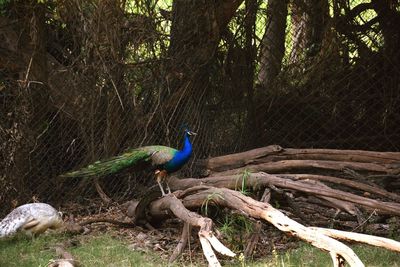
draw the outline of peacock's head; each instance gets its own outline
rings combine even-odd
[[[198,134],[192,131],[188,129],[190,128],[185,124],[180,128],[183,128],[185,133],[186,134],[190,136],[196,135]]]
[[[198,134],[194,132],[187,129],[185,129],[185,133],[189,135],[190,136],[196,135]]]

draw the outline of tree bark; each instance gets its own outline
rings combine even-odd
[[[288,13],[287,0],[271,0],[268,2],[267,13],[267,20],[265,32],[261,42],[260,61],[260,70],[258,76],[258,80],[263,88],[268,89],[273,85],[273,81],[280,72],[285,48],[285,41],[286,19]]]
[[[302,48],[306,51],[306,57],[312,57],[318,54],[322,47],[322,44],[325,34],[326,27],[329,19],[329,4],[328,0],[305,0],[307,7],[307,14],[308,19],[306,25],[306,36],[305,34],[306,42],[306,47]]]
[[[290,6],[291,12],[291,21],[292,27],[291,32],[291,36],[292,45],[289,59],[290,63],[296,63],[304,58],[304,53],[303,51],[305,47],[305,37],[307,17],[304,9],[300,6],[298,1],[293,1]]]

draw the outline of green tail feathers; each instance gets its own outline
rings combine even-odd
[[[97,161],[90,165],[86,167],[79,170],[60,175],[60,177],[67,177],[71,178],[75,177],[86,178],[91,178],[109,175],[114,174],[124,169],[135,166],[137,163],[149,160],[149,159],[153,154],[152,152],[139,149],[134,149],[123,154],[101,161]]]

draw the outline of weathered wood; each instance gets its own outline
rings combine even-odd
[[[175,179],[171,178],[169,184],[172,190],[180,190],[199,185],[204,185],[234,189],[239,189],[242,183],[245,183],[248,188],[261,188],[272,184],[277,187],[290,189],[318,196],[325,196],[354,203],[361,206],[374,210],[378,213],[385,214],[400,215],[400,204],[391,202],[385,202],[360,196],[339,190],[327,188],[325,189],[320,187],[302,183],[300,182],[282,178],[274,175],[258,172],[260,173],[250,173],[246,175],[240,175],[218,176],[210,177],[199,179],[190,178],[184,179]]]
[[[315,169],[320,170],[342,171],[346,169],[349,169],[361,172],[386,173],[387,174],[399,174],[400,170],[397,165],[389,164],[368,163],[360,162],[331,161],[322,160],[282,160],[284,161],[270,162],[262,163],[254,165],[245,165],[247,166],[220,172],[215,172],[211,174],[214,176],[219,176],[236,174],[241,173],[245,171],[253,172],[257,172],[261,171],[271,173],[280,173],[295,170]]]
[[[213,235],[212,230],[212,220],[208,218],[203,217],[196,213],[188,210],[182,203],[181,200],[177,199],[174,194],[170,194],[156,201],[157,213],[162,214],[170,211],[178,218],[179,218],[190,225],[199,227],[200,229],[198,233],[203,252],[210,266],[221,266],[213,250],[214,249],[221,254],[233,257],[236,255],[231,250],[226,247]]]
[[[369,185],[359,182],[351,180],[341,178],[337,177],[321,175],[311,174],[277,174],[277,176],[282,177],[292,178],[301,180],[306,179],[323,181],[347,186],[354,189],[361,190],[366,192],[371,193],[394,200],[400,202],[400,195],[388,191],[381,188],[377,186],[373,186]]]
[[[257,219],[262,219],[269,222],[282,231],[300,238],[319,248],[341,256],[348,262],[350,266],[364,266],[362,262],[352,250],[344,244],[317,231],[308,228],[292,220],[279,211],[273,208],[270,204],[257,201],[249,197],[245,196],[239,192],[225,188],[206,188],[202,186],[190,188],[181,194],[182,202],[178,201],[186,207],[191,209],[201,207],[206,200],[211,205],[219,205],[234,209],[240,212]],[[165,198],[156,201],[151,204],[150,211],[153,214],[160,214],[163,209],[163,203]]]
[[[251,163],[255,159],[256,159],[280,152],[284,149],[277,145],[272,145],[270,146],[264,147],[251,150],[245,152],[216,157],[206,160],[205,164],[207,168],[213,171],[222,171],[230,169],[235,168],[241,167]]]
[[[300,169],[309,170],[342,172],[346,170],[353,170],[362,173],[373,173],[395,175],[399,174],[400,153],[361,151],[353,150],[349,151],[322,149],[283,149],[278,146],[271,146],[240,153],[210,159],[202,163],[215,175],[200,179],[191,178],[183,179],[169,178],[169,185],[173,191],[178,190],[174,193],[177,198],[169,196],[151,202],[148,209],[150,214],[157,217],[165,217],[166,211],[171,211],[177,217],[182,219],[187,225],[200,226],[199,235],[204,254],[211,266],[219,266],[212,247],[216,248],[222,245],[222,252],[226,249],[211,233],[211,222],[199,215],[193,215],[187,210],[201,207],[206,200],[209,205],[220,205],[237,211],[252,218],[266,220],[281,230],[304,240],[324,250],[329,251],[335,266],[342,266],[344,260],[351,266],[364,266],[351,249],[329,236],[340,239],[345,237],[346,232],[335,232],[318,228],[306,227],[290,219],[267,203],[262,203],[233,190],[241,190],[244,185],[249,189],[257,190],[269,188],[288,198],[288,203],[297,203],[289,209],[296,213],[304,213],[309,223],[315,225],[318,221],[326,225],[339,216],[346,215],[339,210],[345,211],[353,216],[347,215],[347,221],[340,225],[347,227],[358,227],[363,224],[364,218],[358,207],[381,214],[388,214],[400,216],[400,196],[376,186],[342,178],[315,174],[279,174],[275,175],[262,172],[251,173],[257,171],[267,171],[271,173],[282,173]],[[322,182],[340,185],[361,191],[362,196],[332,188]],[[304,208],[302,204],[298,205],[297,201],[313,201],[336,209],[316,209],[317,205]],[[172,262],[181,252],[187,239],[184,228],[179,244],[171,258]],[[396,251],[398,243],[377,239],[368,244],[380,246],[394,246]],[[245,252],[249,255],[257,243],[258,233],[255,233]],[[372,194],[387,199],[395,200],[395,202],[383,201],[366,197]],[[349,236],[348,240],[358,240],[363,243],[363,236]],[[302,193],[298,199],[296,192]],[[354,216],[358,218],[354,223]]]
[[[400,242],[391,239],[380,237],[352,232],[343,231],[332,229],[323,228],[315,227],[308,227],[311,229],[315,230],[333,238],[337,239],[341,239],[343,240],[360,242],[375,246],[380,247],[394,251],[400,252]]]
[[[388,224],[377,223],[373,223],[371,224],[366,224],[364,228],[364,231],[368,233],[373,233],[378,236],[388,236],[391,234],[392,230],[391,226]],[[341,229],[351,229],[352,232],[357,229],[359,229],[359,225],[360,226],[358,222],[350,221],[337,221],[336,224],[341,226]]]
[[[346,150],[324,149],[303,149],[283,148],[277,145],[272,145],[265,147],[259,148],[239,153],[210,158],[204,164],[206,168],[213,172],[218,172],[241,167],[248,165],[253,165],[262,163],[286,160],[322,160],[331,161],[354,162],[393,164],[399,166],[400,162],[400,152],[381,152],[358,150]]]
[[[330,206],[347,212],[352,215],[356,216],[360,216],[360,212],[357,208],[353,203],[347,201],[339,200],[335,198],[325,196],[321,196],[319,197],[327,201],[330,205]],[[314,186],[319,186],[322,188],[326,189],[330,189],[328,186],[318,181],[314,180],[302,180],[302,182],[310,184]]]
[[[327,233],[322,230],[306,227],[290,219],[267,203],[262,203],[231,189],[240,189],[243,185],[256,190],[269,187],[284,193],[289,193],[285,189],[306,193],[328,202],[328,206],[332,206],[345,210],[354,215],[358,216],[358,210],[354,203],[378,213],[400,215],[400,204],[391,202],[384,202],[333,189],[322,183],[318,180],[334,181],[338,183],[343,182],[332,177],[322,177],[312,176],[313,180],[302,179],[307,175],[295,175],[294,180],[260,172],[261,173],[247,173],[240,175],[216,176],[199,179],[191,178],[183,179],[169,178],[170,189],[177,190],[174,194],[161,198],[150,203],[149,212],[154,217],[165,217],[166,213],[172,212],[175,216],[181,219],[188,225],[200,227],[199,236],[204,254],[211,266],[220,266],[212,248],[226,255],[233,255],[233,253],[219,242],[211,232],[212,221],[188,210],[201,207],[206,200],[209,205],[219,205],[236,210],[247,216],[268,221],[279,229],[304,240],[319,248],[329,251],[335,266],[339,266],[344,259],[351,266],[364,266],[351,249],[334,239],[327,237],[333,233]],[[183,238],[188,239],[183,229],[181,240],[174,253],[171,257],[172,262],[181,252],[184,246]],[[369,244],[381,246],[383,241],[379,239]],[[254,248],[255,242],[249,242],[249,252]],[[320,218],[328,221],[332,216]],[[350,183],[350,185],[363,188],[359,185]],[[377,188],[366,188],[371,191]],[[340,212],[337,211],[334,217]],[[339,234],[336,238],[341,238]],[[381,194],[384,192],[378,190]]]
[[[396,164],[400,163],[400,152],[382,152],[359,150],[348,150],[326,149],[304,149],[284,148],[282,152],[277,155],[268,155],[266,160],[271,161],[294,159],[322,160],[339,161],[361,162],[370,163],[380,163],[389,164],[393,163]]]

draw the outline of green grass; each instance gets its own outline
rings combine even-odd
[[[166,262],[159,255],[150,253],[141,253],[129,249],[127,243],[106,234],[96,236],[83,236],[74,239],[80,240],[78,245],[67,248],[82,266],[102,266],[112,267],[116,266],[120,267],[131,266],[166,266]],[[43,235],[33,240],[25,237],[21,236],[6,240],[0,240],[0,266],[11,267],[45,267],[51,259],[57,258],[54,248],[55,245],[69,241],[74,238],[66,235],[59,234],[57,235]],[[328,253],[315,248],[308,244],[301,243],[299,248],[289,250],[285,252],[275,252],[270,256],[261,260],[251,261],[246,259],[241,261],[237,258],[233,260],[226,259],[222,261],[224,266],[251,267],[300,267],[305,266],[309,267],[332,266],[331,258]],[[387,266],[396,267],[400,267],[400,254],[383,249],[362,245],[351,246],[366,266],[383,267]],[[191,264],[180,261],[180,262],[173,266],[186,266]],[[204,263],[196,263],[194,258],[193,266],[204,266]]]
[[[106,234],[99,236],[86,236],[79,239],[81,243],[77,246],[73,246],[66,249],[77,259],[82,266],[108,266],[106,267],[115,266],[121,267],[130,266],[161,266],[160,258],[146,254],[134,251],[128,248],[127,244]],[[11,267],[46,267],[50,260],[57,258],[54,247],[58,244],[69,241],[72,237],[64,235],[42,235],[32,240],[28,238],[20,236],[6,240],[0,240],[0,266]]]
[[[25,267],[38,266],[47,266],[47,264],[52,257],[53,253],[46,247],[46,243],[52,243],[52,238],[48,237],[32,240],[22,236],[18,236],[11,239],[0,240],[0,266],[10,266],[8,267],[17,266]]]
[[[291,249],[285,252],[275,252],[269,257],[261,261],[251,262],[245,261],[244,266],[255,267],[310,267],[333,266],[331,258],[328,253],[320,250],[308,244],[303,243],[296,249]],[[390,251],[380,248],[363,245],[351,245],[352,248],[366,266],[373,267],[400,267],[400,253]],[[238,262],[237,266],[243,266],[243,264]]]
[[[245,216],[240,214],[236,214],[226,213],[224,217],[221,221],[217,221],[216,226],[225,239],[230,245],[230,248],[234,250],[243,250],[248,242],[247,238],[252,231],[253,227],[253,222]]]

